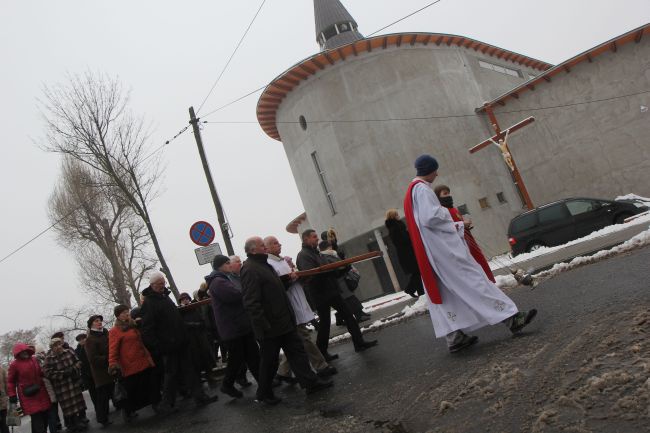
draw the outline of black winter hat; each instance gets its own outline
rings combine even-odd
[[[418,157],[415,161],[414,166],[416,169],[416,176],[425,176],[439,169],[439,165],[436,159],[430,155],[425,154]]]
[[[230,261],[229,257],[222,255],[217,255],[213,258],[212,265],[212,266],[214,270],[218,270],[221,266],[229,262]]]
[[[88,329],[90,329],[92,328],[92,324],[94,321],[95,320],[99,318],[100,319],[101,319],[103,323],[103,319],[104,320],[102,315],[93,315],[88,319],[87,324]]]

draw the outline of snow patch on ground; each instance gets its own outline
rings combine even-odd
[[[514,264],[524,262],[532,258],[555,252],[568,246],[577,244],[623,230],[627,229],[631,225],[642,224],[650,222],[650,214],[644,213],[627,223],[623,224],[618,224],[609,226],[594,232],[586,236],[555,247],[544,247],[529,253],[524,253],[512,258],[510,253],[504,254],[491,258],[489,262],[490,268],[494,270],[504,267],[513,267]],[[635,194],[627,194],[627,195],[616,197],[615,201],[624,200],[638,200],[650,208],[650,198],[639,196]]]
[[[627,241],[621,244],[606,250],[602,250],[592,255],[576,257],[567,263],[559,263],[555,265],[550,269],[534,275],[534,280],[539,281],[553,277],[561,273],[573,269],[577,267],[593,263],[645,246],[650,245],[650,229],[633,237]]]

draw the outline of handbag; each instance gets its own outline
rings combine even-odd
[[[17,409],[17,405],[14,403],[10,403],[8,409],[6,419],[6,425],[12,427],[17,427],[21,426],[21,417]]]
[[[344,277],[344,280],[349,290],[352,291],[356,290],[358,288],[360,279],[361,277],[360,273],[354,268],[353,268],[349,271],[348,271]]]
[[[25,397],[32,397],[36,395],[40,390],[40,385],[38,384],[31,384],[31,385],[24,386],[22,390]]]
[[[121,403],[125,402],[128,398],[127,392],[125,387],[124,386],[120,381],[116,381],[114,387],[113,398],[113,402],[118,405]]]

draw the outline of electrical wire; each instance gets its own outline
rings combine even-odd
[[[480,115],[485,117],[485,113],[469,113],[467,114],[428,116],[400,117],[392,118],[368,119],[349,119],[327,120],[309,120],[308,123],[316,124],[325,123],[363,123],[386,122],[451,119],[458,118],[476,117]],[[511,110],[498,111],[494,114],[509,114],[525,112],[531,112],[585,105],[627,98],[644,94],[650,93],[650,90],[645,90],[638,92],[587,101],[576,102],[542,107],[526,108]],[[260,122],[254,121],[202,121],[202,123],[213,124],[257,124]],[[299,121],[277,121],[276,124],[299,124]]]
[[[416,14],[438,3],[443,0],[437,0],[387,25],[368,35],[370,37],[381,31],[386,29]],[[209,112],[201,117],[204,118],[219,111],[256,93],[266,88],[269,85],[267,84],[234,100]],[[203,105],[207,99],[206,97],[197,111],[197,115]],[[216,86],[216,81],[213,87]]]
[[[433,2],[432,2],[417,10],[391,23],[379,29],[374,32],[366,36],[370,37],[396,24],[422,11],[438,3],[443,0],[437,0]]]
[[[230,56],[217,78],[214,82],[208,93],[203,100],[199,106],[197,110],[197,117],[205,103],[212,93],[226,71],[229,65],[243,42],[245,38],[259,14],[266,1],[267,0],[263,0],[260,5],[253,17]]]
[[[74,209],[59,219],[27,241],[25,242],[8,254],[1,259],[0,260],[0,264],[2,263],[21,250],[39,238],[47,232],[56,226],[61,222],[73,214],[82,207],[79,207]],[[174,136],[142,159],[142,162],[146,161],[160,151],[190,128],[187,126],[182,129]]]

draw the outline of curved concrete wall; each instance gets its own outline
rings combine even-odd
[[[460,47],[431,45],[427,46],[403,46],[365,53],[328,67],[304,82],[287,96],[278,109],[278,128],[309,220],[318,231],[335,226],[343,243],[383,225],[385,210],[394,207],[401,209],[405,188],[414,176],[412,162],[421,153],[431,153],[438,158],[441,166],[438,182],[450,185],[457,205],[467,204],[476,226],[476,236],[491,253],[508,250],[505,233],[509,219],[521,211],[522,205],[500,155],[489,151],[470,156],[467,149],[493,134],[484,117],[473,114],[476,107],[527,80],[529,75],[540,72]],[[312,152],[317,152],[338,212],[332,215],[312,160]],[[480,67],[479,60],[521,71],[521,77],[514,77]],[[465,117],[400,121],[348,122],[365,119],[397,119],[465,114]],[[491,208],[481,211],[477,200],[487,196]],[[498,204],[496,192],[502,192],[508,201],[504,204]],[[304,131],[297,122],[301,115],[308,121]]]

